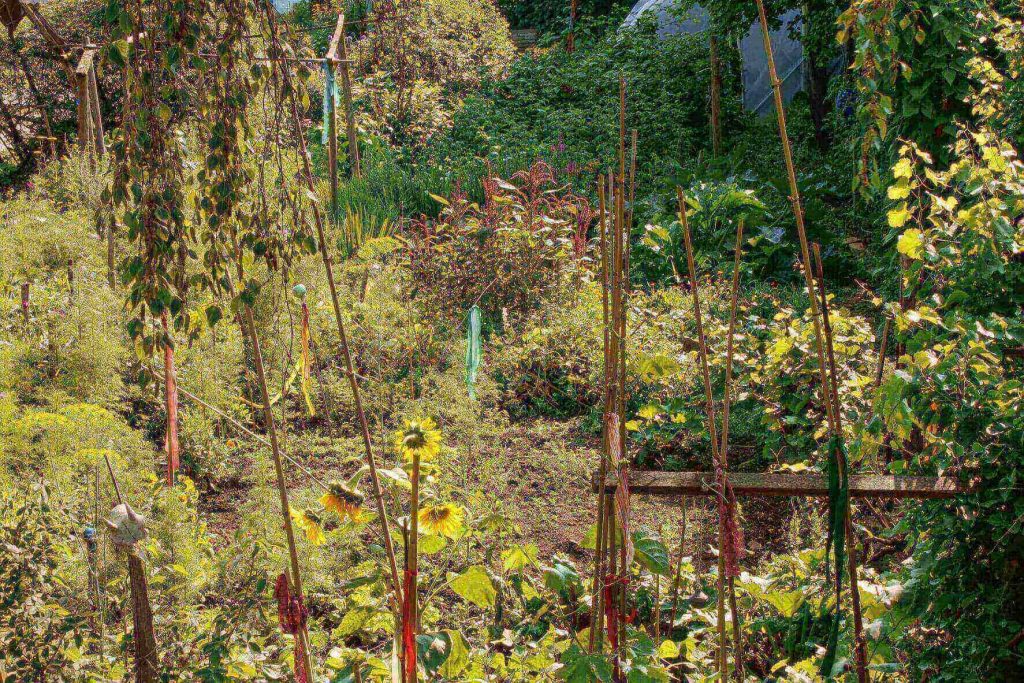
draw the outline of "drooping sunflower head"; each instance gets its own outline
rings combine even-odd
[[[455,539],[464,529],[464,511],[462,507],[449,503],[440,505],[428,506],[421,509],[418,516],[419,525],[423,531]]]
[[[430,418],[406,421],[404,428],[396,433],[396,448],[403,457],[410,461],[418,456],[421,461],[428,462],[434,459],[440,450],[441,434],[435,422]]]
[[[319,515],[309,510],[304,509],[300,510],[293,508],[290,511],[291,518],[296,527],[302,530],[310,542],[317,546],[322,545],[327,541],[322,527],[322,521]]]
[[[319,499],[321,504],[324,508],[335,512],[343,519],[347,517],[355,521],[361,516],[361,507],[365,499],[364,495],[356,489],[339,482],[332,482],[328,487],[328,491]]]

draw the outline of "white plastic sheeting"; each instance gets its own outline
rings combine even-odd
[[[773,112],[772,91],[764,52],[762,34],[759,23],[755,21],[737,44],[742,60],[742,79],[744,108],[762,115]],[[639,0],[626,18],[623,25],[628,27],[636,24],[641,15],[653,15],[657,23],[657,33],[661,38],[678,35],[687,35],[707,31],[710,23],[708,12],[696,3],[685,9],[685,0]],[[783,15],[780,28],[771,32],[771,40],[776,66],[786,102],[803,89],[805,75],[803,47],[799,41],[792,39],[791,34],[800,32],[801,22],[799,11],[794,10]]]

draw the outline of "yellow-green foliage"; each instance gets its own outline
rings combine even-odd
[[[379,23],[355,48],[356,61],[365,72],[356,96],[365,102],[370,113],[369,126],[386,137],[422,144],[448,124],[452,113],[461,106],[461,97],[479,86],[484,78],[501,76],[513,61],[515,50],[507,22],[491,0],[406,0],[399,2],[375,3],[374,17]],[[394,20],[396,14],[404,19]]]
[[[110,406],[118,398],[120,373],[125,361],[118,321],[119,300],[106,284],[103,250],[91,213],[77,205],[61,211],[39,194],[0,204],[0,221],[5,227],[0,233],[0,391],[15,392],[22,400],[41,403],[66,400],[89,401]],[[30,302],[27,321],[21,315],[21,286],[29,284]]]

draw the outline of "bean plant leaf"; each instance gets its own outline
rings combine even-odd
[[[613,674],[612,667],[606,656],[599,654],[588,654],[574,642],[563,655],[563,667],[559,672],[561,678],[569,683],[611,683]]]
[[[670,575],[670,562],[667,548],[659,539],[644,530],[638,530],[632,533],[632,537],[635,549],[635,559],[642,567],[655,574],[666,576]]]

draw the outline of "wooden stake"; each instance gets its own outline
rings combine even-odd
[[[385,551],[388,559],[393,595],[392,606],[397,614],[402,604],[402,589],[391,531],[366,416],[362,404],[358,381],[355,374],[333,273],[333,265],[319,206],[314,202],[311,207],[316,227],[320,251],[324,265],[343,356],[362,437],[372,488],[372,493],[380,520]],[[299,146],[303,178],[310,192],[316,191],[296,96],[288,68],[281,68],[285,88],[289,93],[289,102],[293,121],[295,136]],[[266,13],[272,41],[276,51],[280,52],[275,13],[270,3],[266,3],[264,8]],[[339,43],[343,50],[344,41]],[[343,77],[346,72],[343,67]]]
[[[135,664],[135,683],[155,683],[159,680],[158,657],[152,613],[144,565],[141,558],[137,553],[137,549],[133,545],[125,548],[128,562],[129,585],[132,598],[133,632],[132,636]],[[104,454],[104,459],[115,490],[119,505],[125,503],[109,457]]]
[[[712,454],[716,464],[717,495],[724,498],[726,493],[725,464],[722,459],[719,447],[710,371],[707,356],[706,338],[704,332],[690,230],[688,223],[685,199],[681,188],[676,187],[680,218],[683,228],[684,237],[698,339],[698,349],[704,386],[709,433],[712,447]],[[717,588],[717,627],[719,638],[719,680],[726,680],[728,673],[727,641],[725,627],[725,575],[726,567],[724,549],[727,542],[725,520],[723,515],[719,514],[719,542]]]
[[[91,91],[89,83],[89,74],[93,66],[93,60],[96,50],[86,48],[75,70],[75,77],[77,85],[78,113],[78,139],[80,148],[85,151],[92,147],[95,140],[92,128],[93,118],[91,111]]]
[[[332,220],[337,221],[339,216],[338,205],[338,182],[337,155],[338,151],[337,136],[337,112],[334,93],[331,93],[329,98],[324,98],[329,101],[328,160],[331,188],[331,200]],[[344,14],[340,14],[327,52],[326,63],[334,87],[337,88],[337,62],[335,58],[338,50],[338,42],[344,39]]]
[[[129,581],[133,610],[133,640],[136,668],[135,683],[155,683],[160,679],[157,664],[157,648],[145,569],[142,561],[133,548],[127,552]]]
[[[345,16],[343,12],[339,17],[336,32],[340,39],[337,44],[337,54],[328,56],[341,66],[341,70],[343,93],[343,99],[345,107],[348,144],[348,152],[350,160],[350,172],[352,177],[357,178],[361,177],[361,157],[358,142],[358,138],[353,105],[351,78],[349,69],[350,61],[348,57],[347,44],[344,34]]]
[[[94,138],[95,149],[99,158],[104,158],[106,151],[102,115],[95,64],[89,70],[87,77],[88,85],[88,94],[90,102],[90,111],[92,119],[92,127]]]
[[[577,18],[578,0],[570,0],[570,7],[569,30],[567,40],[566,51],[572,54],[575,50],[575,27]]]

